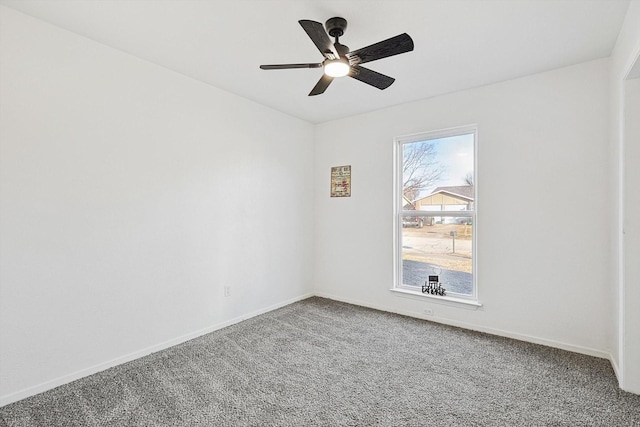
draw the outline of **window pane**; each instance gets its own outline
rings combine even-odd
[[[402,145],[403,168],[402,172],[403,198],[403,210],[449,211],[468,210],[474,210],[474,133],[407,143]]]
[[[448,293],[456,293],[470,296],[473,295],[472,263],[473,237],[473,221],[471,216],[462,216],[458,217],[448,216],[425,216],[423,217],[403,217],[402,232],[402,282],[406,285],[421,287],[428,279],[429,275],[439,275],[440,282]]]

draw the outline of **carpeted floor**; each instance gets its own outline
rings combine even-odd
[[[0,408],[0,426],[376,426],[640,426],[640,396],[620,391],[609,361],[373,310],[313,297],[157,353]]]

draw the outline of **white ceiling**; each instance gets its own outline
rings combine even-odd
[[[125,52],[313,123],[319,123],[347,116],[609,56],[623,21],[630,0],[339,0],[0,0],[2,4]],[[259,64],[320,62],[323,58],[297,22],[300,18],[324,22],[333,15],[348,19],[348,27],[341,41],[353,50],[405,32],[414,39],[415,51],[366,64],[368,68],[397,78],[392,86],[382,91],[350,78],[336,79],[323,95],[312,97],[306,96],[320,77],[322,69],[263,71],[258,68]]]

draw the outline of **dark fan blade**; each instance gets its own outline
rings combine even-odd
[[[318,22],[309,20],[299,20],[300,24],[322,54],[329,59],[334,59],[338,57],[334,47],[322,24]]]
[[[374,44],[348,53],[347,56],[351,63],[359,64],[368,62],[411,51],[414,49],[413,41],[410,36],[405,33]]]
[[[324,93],[327,88],[333,80],[333,77],[327,76],[324,72],[321,78],[309,94],[309,96],[319,95],[320,94]]]
[[[264,70],[273,70],[286,69],[309,68],[321,68],[323,63],[307,63],[305,64],[286,64],[264,65],[260,65],[260,68]]]
[[[390,86],[395,80],[395,79],[385,75],[377,72],[354,64],[351,68],[351,73],[348,75],[360,81],[375,87],[382,90]]]

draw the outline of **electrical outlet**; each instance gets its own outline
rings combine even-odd
[[[230,295],[230,286],[224,286],[224,295],[225,297],[229,297]]]
[[[434,314],[433,309],[424,309],[424,314],[426,315],[433,316]]]

